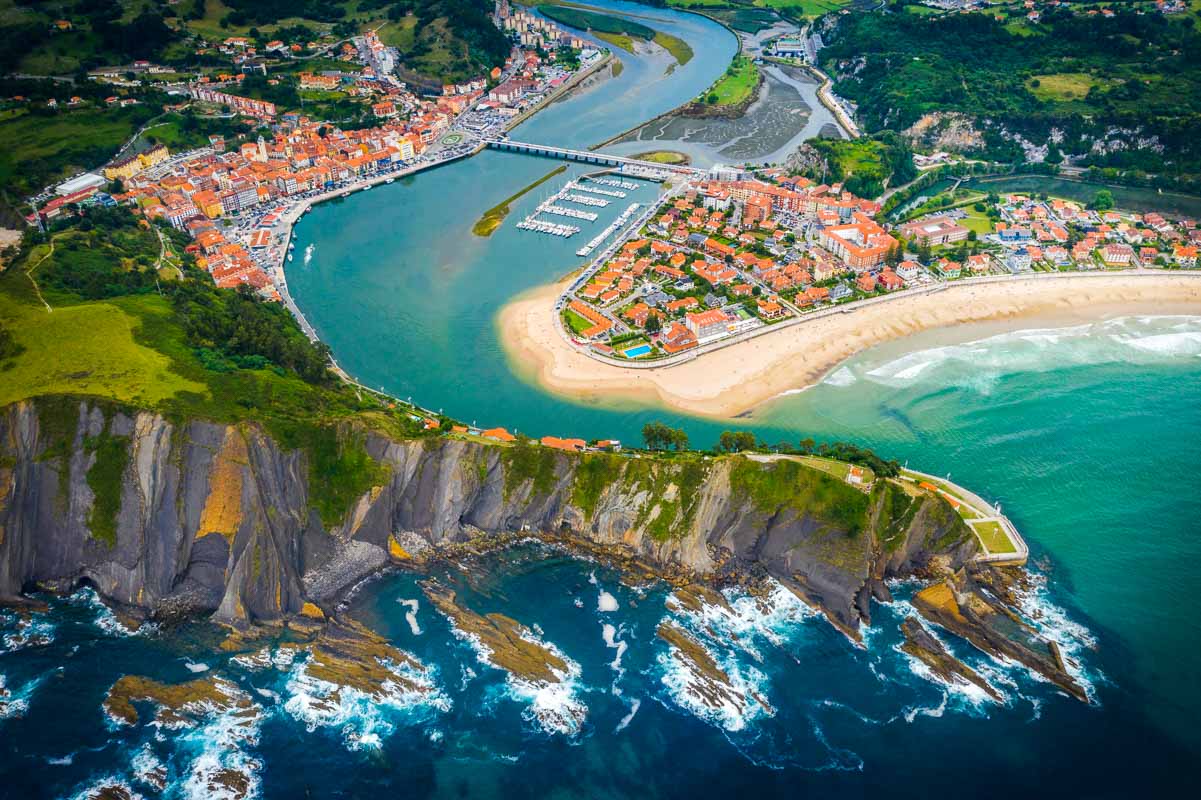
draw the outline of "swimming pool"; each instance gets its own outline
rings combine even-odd
[[[651,346],[648,344],[642,344],[623,351],[624,356],[631,359],[640,357],[648,354],[651,350]]]

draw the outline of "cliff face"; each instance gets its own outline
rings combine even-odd
[[[622,546],[659,569],[730,581],[769,573],[826,611],[832,622],[855,636],[871,596],[887,597],[882,579],[909,574],[935,557],[952,570],[975,555],[976,541],[944,501],[883,483],[869,495],[795,462],[764,463],[731,458],[676,462],[603,455],[578,456],[536,447],[504,447],[446,438],[398,441],[368,434],[359,442],[373,469],[373,479],[332,516],[321,503],[341,477],[312,469],[309,450],[287,450],[257,426],[230,426],[201,421],[171,422],[153,413],[104,409],[86,401],[37,402],[0,408],[0,601],[39,586],[64,589],[86,580],[107,598],[158,617],[200,613],[226,622],[271,620],[329,606],[348,586],[390,562],[476,537],[521,531],[565,533],[601,545]]]

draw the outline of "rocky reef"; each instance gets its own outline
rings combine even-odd
[[[960,571],[920,591],[913,599],[913,605],[924,617],[967,641],[993,657],[1013,659],[1039,674],[1070,695],[1084,702],[1090,702],[1086,691],[1069,672],[1056,642],[1044,638],[1003,597],[1012,591],[1009,578],[1001,570],[985,567],[970,571]],[[934,668],[952,671],[967,679],[964,665],[956,666],[945,651],[932,660],[943,665]],[[926,656],[922,660],[934,666]]]

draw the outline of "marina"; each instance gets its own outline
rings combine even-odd
[[[621,199],[628,195],[625,191],[606,189],[580,182],[576,187],[580,190],[609,197]]]
[[[564,194],[563,199],[575,203],[592,207],[606,207],[612,202],[608,200],[575,193]]]
[[[608,178],[597,177],[590,180],[593,182],[605,186],[619,189],[634,190],[639,186],[633,182]]]
[[[592,251],[602,244],[608,237],[623,227],[640,207],[640,203],[632,203],[617,219],[587,244],[576,251],[576,255],[581,257],[590,255]]]
[[[548,204],[539,207],[538,212],[594,222],[598,217],[597,213],[568,208],[552,204]]]
[[[517,224],[517,228],[530,231],[558,236],[566,238],[572,236],[580,231],[579,227],[557,223],[547,222],[530,217]]]

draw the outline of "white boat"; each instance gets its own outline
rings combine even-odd
[[[350,191],[346,191],[340,194],[344,198],[349,196],[350,195]]]
[[[395,178],[390,177],[385,180],[385,183],[390,184],[394,183]]]
[[[293,256],[290,252],[287,257],[288,262],[292,262],[293,260]]]

